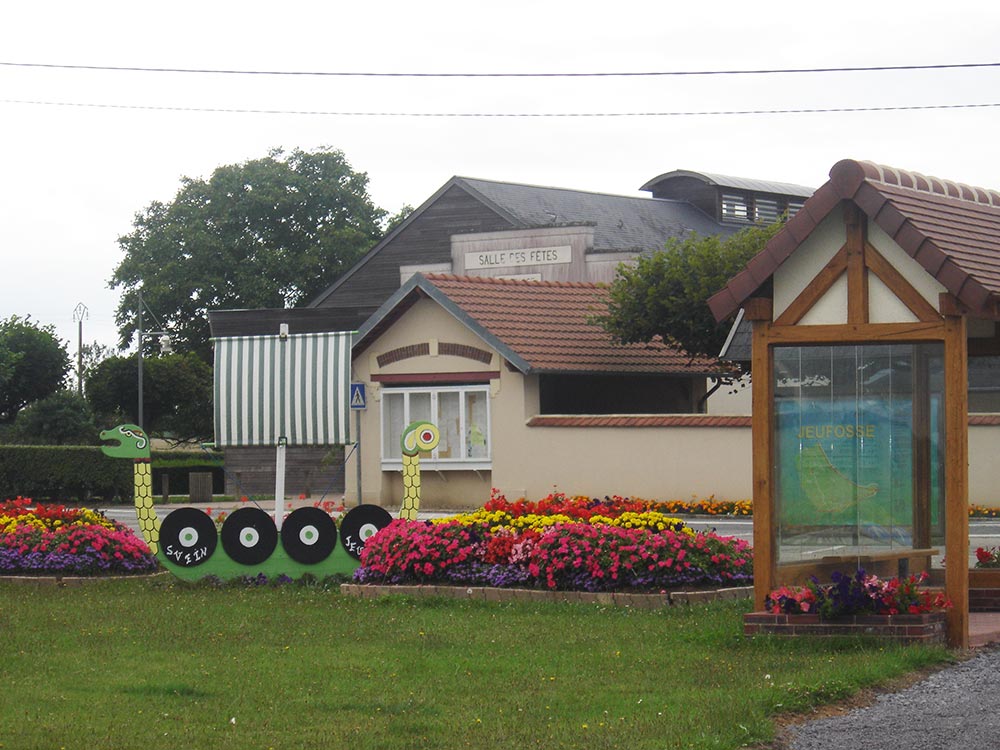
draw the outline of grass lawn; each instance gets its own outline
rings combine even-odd
[[[739,602],[643,611],[574,604],[495,603],[398,597],[362,601],[316,587],[214,589],[149,579],[99,582],[69,589],[0,583],[0,675],[0,748],[100,749],[139,748],[438,748],[733,748],[770,740],[774,714],[836,700],[856,690],[950,658],[942,648],[884,646],[862,641],[743,639],[740,617],[750,604]]]

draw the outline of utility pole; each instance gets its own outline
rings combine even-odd
[[[82,348],[83,332],[83,320],[89,317],[89,312],[87,306],[81,302],[74,308],[73,315],[73,321],[78,322],[78,351],[77,364],[78,394],[82,396],[83,392],[83,353]]]
[[[138,398],[136,423],[142,430],[143,426],[143,319],[143,309],[142,292],[140,288],[137,292],[138,298],[137,323],[137,351],[138,379]]]
[[[137,307],[137,345],[138,385],[138,397],[136,425],[145,431],[143,419],[143,342],[145,337],[153,335],[159,336],[159,341],[161,354],[169,354],[173,353],[170,336],[166,330],[152,331],[143,331],[143,310],[146,306],[143,300],[142,290],[138,288],[137,293],[138,298]],[[164,326],[150,309],[149,313],[162,330]]]

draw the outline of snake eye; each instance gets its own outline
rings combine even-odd
[[[434,433],[430,430],[424,429],[420,434],[420,438],[422,442],[427,443],[432,442],[434,438]]]

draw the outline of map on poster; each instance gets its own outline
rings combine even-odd
[[[777,473],[780,520],[783,526],[911,526],[913,518],[913,438],[912,407],[909,399],[798,399],[778,400],[776,441],[778,453]],[[932,416],[931,435],[936,435],[936,418]],[[937,483],[932,475],[932,488]]]

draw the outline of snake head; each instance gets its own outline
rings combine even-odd
[[[404,431],[401,438],[401,446],[403,454],[414,457],[417,453],[432,451],[440,442],[440,432],[435,424],[425,421],[418,421],[410,424]]]
[[[102,452],[106,455],[113,458],[150,458],[149,440],[145,432],[138,426],[131,424],[123,424],[114,428],[100,432],[100,440],[112,443],[101,446]]]

